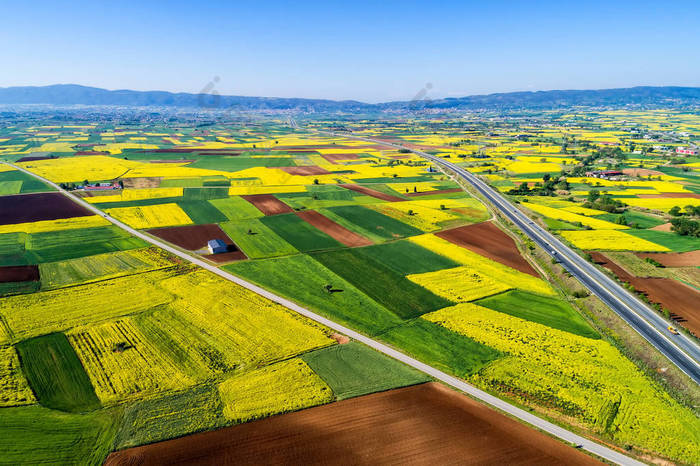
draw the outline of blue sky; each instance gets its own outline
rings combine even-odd
[[[74,83],[114,89],[159,90],[197,92],[218,75],[217,91],[221,94],[352,99],[374,102],[413,98],[427,83],[432,83],[429,98],[525,90],[608,88],[641,85],[679,85],[700,86],[700,4],[696,1],[651,2],[637,1],[536,1],[348,2],[178,2],[69,2],[0,2],[2,58],[0,86]]]

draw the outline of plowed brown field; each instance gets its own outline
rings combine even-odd
[[[291,208],[271,194],[259,194],[257,195],[245,195],[240,196],[252,204],[266,215],[274,215],[293,212]]]
[[[650,258],[655,260],[667,267],[700,267],[700,250],[681,253],[638,253],[637,256],[644,258]]]
[[[275,168],[282,170],[291,175],[306,176],[315,175],[319,175],[332,174],[327,170],[322,168],[314,165],[309,166],[302,166],[280,167],[270,167]]]
[[[47,220],[52,220],[95,215],[94,213],[79,205],[60,193],[40,193],[36,194],[30,194],[3,196],[0,200],[0,225],[14,224]]]
[[[348,247],[368,246],[374,243],[366,238],[345,228],[339,224],[319,213],[312,210],[304,210],[306,211],[296,212],[296,215],[308,223],[317,228],[338,241]]]
[[[207,247],[207,241],[214,239],[221,239],[230,247],[235,248],[235,245],[225,232],[216,224],[204,224],[202,225],[194,225],[186,226],[161,228],[148,230],[149,233],[187,250],[196,250]]]
[[[39,270],[37,265],[28,265],[26,266],[10,266],[0,267],[0,283],[5,282],[15,282],[34,281],[38,281],[40,277]]]
[[[577,450],[436,383],[430,383],[369,395],[246,424],[121,451],[111,454],[106,461],[107,465],[205,464],[270,465],[285,464],[312,465],[323,464],[384,465],[491,464],[592,465],[601,463]]]
[[[651,302],[657,303],[671,312],[671,317],[696,335],[700,335],[700,308],[697,304],[700,300],[700,292],[676,280],[665,278],[641,278],[630,274],[624,269],[602,253],[591,251],[590,253],[596,263],[600,264],[612,271],[622,280],[631,284],[638,291],[646,295]]]
[[[484,222],[476,224],[465,226],[437,233],[435,235],[452,243],[468,249],[512,268],[539,278],[538,274],[526,260],[521,255],[513,239],[497,227],[492,222]]]

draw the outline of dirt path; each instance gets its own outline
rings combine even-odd
[[[378,191],[364,186],[351,184],[341,184],[340,186],[344,188],[382,200],[391,202],[395,202],[404,201],[405,199]]]

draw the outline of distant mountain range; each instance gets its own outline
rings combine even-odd
[[[70,84],[36,87],[16,87],[0,88],[0,104],[100,105],[109,106],[132,106],[147,107],[152,106],[191,107],[245,110],[294,110],[324,112],[356,112],[416,110],[428,109],[455,110],[481,110],[548,109],[581,106],[612,107],[633,105],[683,107],[700,105],[700,87],[642,87],[596,90],[563,90],[503,93],[431,100],[405,101],[371,104],[355,101],[339,101],[319,99],[261,97],[227,96],[216,96],[209,94],[175,93],[160,91],[109,90]]]

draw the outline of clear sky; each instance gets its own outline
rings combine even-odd
[[[371,102],[412,99],[428,82],[432,85],[428,98],[525,90],[612,88],[640,85],[677,85],[700,86],[700,1],[499,1],[344,1],[279,2],[275,1],[182,2],[178,1],[64,2],[49,1],[14,2],[0,0],[0,45],[0,86],[72,83],[115,89],[157,90],[199,92],[217,75],[216,89],[220,94],[343,99],[355,99]]]

